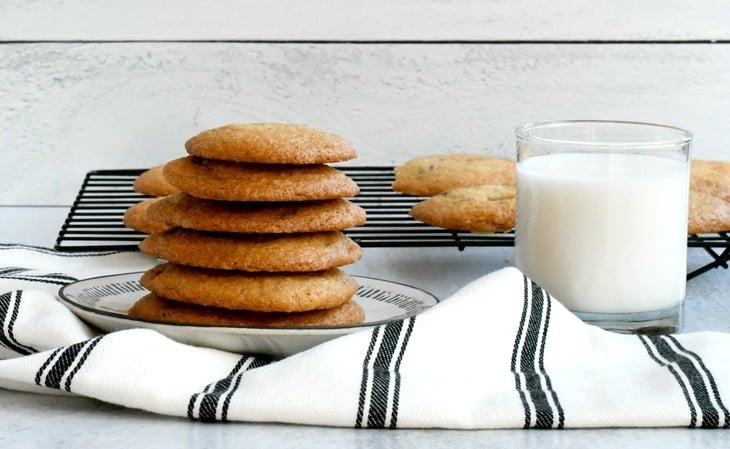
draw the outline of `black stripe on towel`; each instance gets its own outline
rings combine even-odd
[[[189,400],[188,405],[187,414],[190,419],[197,419],[204,422],[226,421],[227,417],[228,407],[230,403],[230,399],[240,384],[243,373],[251,369],[261,367],[271,362],[267,359],[248,355],[244,355],[236,364],[228,375],[224,378],[207,385],[202,392],[193,394]],[[224,396],[225,398],[221,408],[220,417],[218,414],[219,403]]]
[[[82,342],[66,347],[61,353],[55,363],[53,363],[45,375],[45,380],[44,385],[51,388],[60,389],[61,379],[76,358],[81,352],[86,344],[86,342]]]
[[[35,381],[36,385],[42,385],[42,378],[47,368],[60,352],[65,349],[62,347],[53,351],[49,357],[45,361],[40,368],[36,373],[35,377]]]
[[[564,413],[557,394],[552,388],[551,380],[544,367],[544,350],[547,339],[550,320],[551,306],[551,297],[534,282],[529,281],[525,278],[523,285],[525,290],[523,312],[515,341],[511,363],[511,368],[514,374],[516,387],[523,405],[525,418],[524,427],[547,428],[564,428]]]
[[[539,356],[539,371],[545,375],[545,382],[547,391],[551,398],[558,415],[557,429],[562,429],[564,426],[564,411],[557,395],[553,388],[550,376],[546,374],[546,371],[544,365],[544,358],[545,346],[547,339],[547,335],[550,323],[552,304],[552,300],[545,290],[542,289],[533,284],[535,288],[539,289],[540,293],[545,299],[545,319],[543,337],[541,340]]]
[[[103,336],[99,336],[91,340],[88,345],[86,345],[77,362],[69,372],[64,383],[64,390],[70,392],[71,392],[71,384],[75,376],[83,366],[92,350],[96,347],[101,340]]]
[[[235,378],[234,383],[232,387],[226,396],[223,404],[221,416],[221,421],[227,421],[228,412],[230,403],[233,396],[237,391],[244,373],[249,370],[261,367],[269,364],[271,360],[258,357],[256,357],[251,363],[246,370],[239,373]]]
[[[22,291],[18,290],[0,295],[0,344],[13,351],[21,355],[27,355],[38,352],[35,348],[20,343],[16,338],[14,334],[14,328],[20,306],[20,302],[22,297]]]
[[[515,378],[515,387],[519,394],[523,406],[524,414],[524,427],[528,428],[531,422],[531,410],[527,400],[526,393],[522,385],[522,378],[517,368],[517,356],[520,351],[519,346],[524,335],[525,324],[530,302],[528,297],[529,293],[529,286],[527,277],[523,277],[523,309],[518,330],[513,347],[513,351],[511,361],[511,370]]]
[[[59,273],[52,273],[38,274],[33,272],[36,270],[18,267],[7,267],[0,269],[0,278],[21,280],[24,281],[32,281],[58,284],[63,285],[76,281],[76,278]]]
[[[83,366],[92,350],[98,345],[103,336],[99,336],[89,340],[71,345],[54,351],[44,363],[36,374],[35,379],[36,384],[56,389],[61,389],[63,384],[63,389],[67,391],[71,391],[71,382],[75,376]]]
[[[397,423],[401,381],[400,374],[400,365],[407,347],[415,322],[415,317],[411,317],[404,320],[389,323],[383,326],[379,326],[373,329],[367,353],[363,363],[363,375],[361,383],[357,416],[355,422],[355,427],[384,428],[388,422],[388,427],[395,428]]]
[[[0,276],[0,278],[18,280],[32,282],[37,282],[53,284],[58,285],[66,285],[72,281],[63,281],[55,279],[36,276],[27,276],[13,275],[11,276]]]
[[[69,258],[92,257],[111,255],[120,253],[122,251],[116,251],[96,252],[92,251],[88,252],[65,252],[57,251],[47,248],[37,246],[18,244],[0,244],[0,250],[14,250],[16,249],[33,251],[45,254]]]
[[[371,334],[371,338],[365,358],[363,362],[363,371],[359,396],[358,409],[354,427],[358,428],[362,427],[367,390],[367,386],[369,383],[369,377],[370,371],[369,364],[381,331],[383,326],[379,326],[374,328]]]
[[[53,279],[70,283],[77,281],[77,278],[59,273],[54,273],[56,272],[52,273],[49,273],[41,275],[32,275],[33,277],[37,277],[47,279]]]
[[[391,417],[389,428],[396,428],[397,426],[398,411],[399,405],[399,396],[401,380],[400,367],[405,350],[413,329],[415,319],[409,319],[405,337],[395,364],[395,385]]]
[[[382,341],[374,361],[372,375],[372,387],[367,424],[368,428],[384,428],[388,404],[388,397],[391,378],[391,373],[389,368],[398,342],[398,337],[403,326],[403,321],[398,321],[385,325]]]
[[[692,359],[697,363],[707,379],[706,387],[711,391],[719,412],[717,418],[717,427],[730,428],[730,413],[724,404],[718,390],[714,377],[699,355],[683,347],[679,341],[673,336],[670,335],[665,337],[670,340],[684,355]]]
[[[674,337],[666,336],[645,336],[641,335],[640,339],[651,358],[661,366],[666,367],[674,377],[681,389],[689,408],[690,414],[689,427],[700,427],[707,428],[728,427],[728,413],[719,396],[714,378],[697,354],[687,351]]]
[[[651,359],[661,366],[667,368],[676,380],[681,389],[689,408],[690,414],[690,420],[689,427],[696,427],[697,411],[690,397],[690,392],[688,386],[682,377],[675,368],[671,365],[669,361],[662,359],[656,347],[651,339],[647,336],[643,335],[638,335],[639,338]]]
[[[20,273],[26,271],[28,271],[28,269],[19,267],[5,267],[1,269],[0,270],[0,275],[10,275]]]

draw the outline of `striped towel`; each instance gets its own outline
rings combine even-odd
[[[506,268],[476,280],[436,306],[414,317],[338,338],[276,362],[259,355],[233,353],[181,344],[150,330],[130,329],[99,336],[54,299],[57,287],[78,278],[147,269],[155,262],[138,253],[59,254],[49,250],[0,244],[0,280],[0,387],[41,393],[82,395],[132,408],[205,421],[278,422],[347,427],[400,428],[554,428],[605,427],[729,427],[730,375],[730,334],[708,332],[670,336],[637,336],[613,334],[583,323],[515,268]]]

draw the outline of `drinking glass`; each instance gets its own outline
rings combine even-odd
[[[534,123],[517,127],[517,208],[515,246],[516,265],[525,274],[582,319],[608,329],[625,332],[672,332],[680,330],[682,302],[685,295],[690,151],[692,134],[677,127],[635,122],[578,120]]]

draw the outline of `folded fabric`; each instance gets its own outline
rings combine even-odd
[[[77,278],[146,269],[156,262],[138,253],[59,254],[49,250],[0,244],[0,275],[0,347],[0,387],[45,393],[76,394],[146,411],[207,421],[277,422],[350,427],[401,428],[540,428],[689,426],[693,427],[728,427],[730,420],[727,405],[730,400],[730,334],[709,332],[664,336],[617,335],[585,324],[515,268],[506,268],[478,279],[420,315],[338,338],[277,362],[254,354],[238,354],[181,344],[151,330],[133,329],[98,336],[54,299],[56,287]]]

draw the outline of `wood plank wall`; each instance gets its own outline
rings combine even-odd
[[[0,0],[0,171],[0,205],[70,205],[85,173],[94,169],[147,167],[183,154],[183,141],[197,131],[230,122],[283,121],[306,123],[346,136],[359,150],[358,165],[397,164],[420,155],[450,152],[481,152],[513,158],[515,126],[528,121],[571,118],[623,119],[665,123],[688,128],[695,134],[694,157],[730,160],[730,3],[723,1],[645,1],[583,2],[574,0],[544,1],[283,1],[160,1]]]

